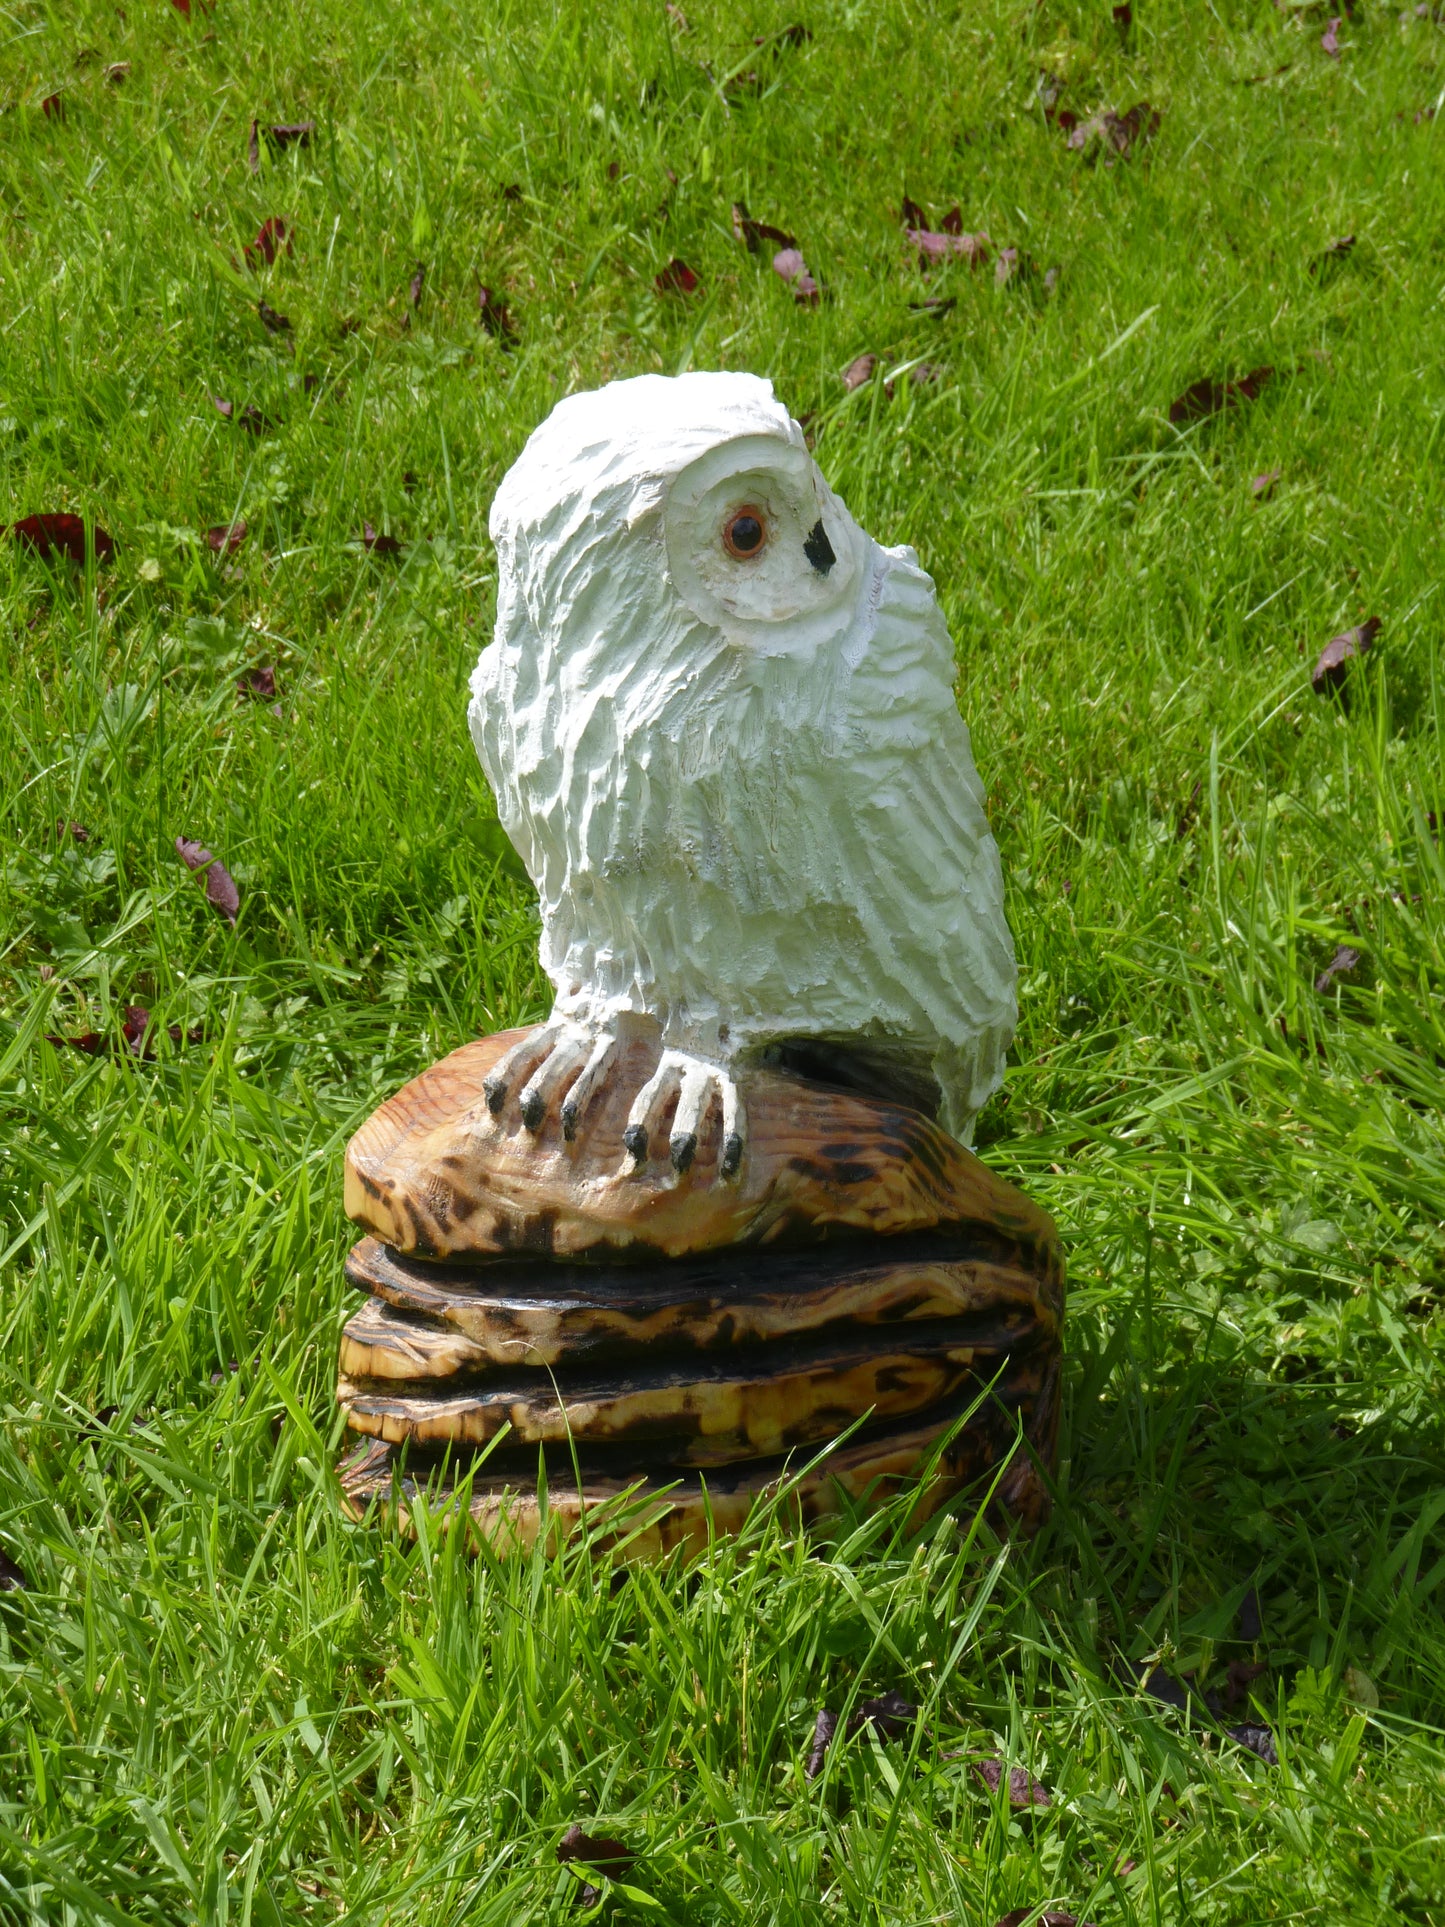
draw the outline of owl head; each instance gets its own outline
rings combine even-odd
[[[806,657],[856,626],[859,597],[865,595],[878,551],[825,482],[794,423],[763,378],[733,373],[691,373],[679,377],[643,376],[565,398],[533,434],[493,500],[489,527],[500,558],[498,639],[523,626],[558,654],[558,668],[581,656],[590,668],[640,650],[696,656],[705,636],[758,657]]]

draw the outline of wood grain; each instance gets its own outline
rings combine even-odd
[[[549,1472],[545,1501],[532,1475],[493,1466],[442,1468],[402,1456],[393,1446],[369,1441],[339,1468],[344,1501],[356,1519],[375,1511],[407,1535],[414,1531],[413,1506],[427,1505],[443,1529],[461,1528],[504,1554],[529,1550],[541,1539],[553,1553],[585,1526],[593,1547],[632,1560],[657,1559],[678,1551],[689,1557],[705,1550],[712,1538],[742,1532],[756,1506],[776,1503],[790,1529],[832,1517],[847,1506],[880,1502],[917,1481],[909,1525],[915,1528],[961,1491],[996,1476],[995,1498],[1003,1500],[1009,1519],[1026,1525],[1036,1522],[1045,1493],[1029,1451],[1010,1433],[977,1427],[956,1432],[957,1414],[848,1439],[830,1451],[678,1475],[596,1468],[581,1454],[575,1470],[562,1464]]]
[[[632,1363],[626,1370],[483,1375],[467,1388],[424,1386],[426,1347],[434,1343],[447,1367],[453,1365],[458,1335],[423,1331],[382,1307],[370,1307],[353,1321],[337,1395],[354,1430],[392,1442],[486,1444],[508,1429],[515,1438],[529,1443],[645,1442],[670,1466],[698,1466],[768,1456],[835,1436],[861,1417],[894,1418],[919,1412],[948,1398],[977,1376],[988,1382],[1007,1354],[980,1346],[978,1321],[944,1321],[884,1335],[747,1348],[736,1353]],[[369,1376],[354,1375],[346,1359],[371,1369]],[[394,1383],[409,1375],[415,1390]],[[395,1367],[375,1373],[381,1358]]]
[[[1007,1315],[1019,1337],[1056,1331],[1058,1310],[1020,1259],[1030,1256],[978,1226],[959,1231],[793,1250],[748,1246],[668,1263],[589,1264],[491,1258],[464,1264],[406,1259],[369,1237],[356,1244],[345,1265],[348,1281],[399,1311],[457,1336],[454,1349],[429,1348],[427,1361],[454,1358],[447,1371],[502,1366],[580,1365],[637,1351],[725,1350],[848,1327],[890,1327],[979,1313],[994,1327]],[[394,1376],[388,1365],[348,1362],[351,1326],[343,1343],[343,1370]],[[423,1378],[446,1374],[430,1361],[416,1367]]]
[[[733,1246],[807,1244],[845,1234],[893,1235],[975,1223],[1025,1251],[1057,1295],[1063,1286],[1055,1228],[1048,1216],[917,1111],[762,1067],[740,1070],[737,1080],[747,1119],[747,1145],[736,1181],[720,1178],[717,1120],[704,1132],[691,1168],[679,1176],[667,1161],[664,1128],[651,1158],[634,1171],[621,1140],[631,1102],[657,1063],[657,1043],[630,1036],[608,1081],[591,1104],[575,1143],[566,1143],[554,1113],[535,1135],[523,1128],[515,1093],[494,1119],[481,1091],[485,1073],[524,1032],[515,1030],[470,1042],[424,1072],[379,1108],[350,1142],[345,1163],[345,1206],[353,1219],[402,1256],[448,1258],[510,1253],[565,1258],[612,1253],[679,1257]]]

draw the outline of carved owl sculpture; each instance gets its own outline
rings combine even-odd
[[[576,1137],[631,1025],[660,1027],[662,1058],[632,1106],[624,1143],[638,1163],[665,1148],[678,1172],[688,1169],[703,1131],[720,1131],[719,1173],[734,1177],[746,1152],[746,1120],[733,1073],[760,1057],[826,1081],[913,1103],[968,1142],[976,1113],[999,1084],[1016,1017],[1016,969],[995,842],[954,692],[954,650],[932,586],[911,548],[881,548],[832,493],[768,381],[736,373],[633,378],[564,399],[533,435],[498,489],[489,520],[499,565],[497,628],[472,677],[471,731],[505,826],[539,892],[542,964],[557,992],[551,1018],[498,1063],[485,1088],[494,1115],[516,1093],[529,1131],[559,1108],[564,1135]]]

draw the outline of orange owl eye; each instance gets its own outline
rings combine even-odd
[[[762,511],[752,506],[744,506],[731,514],[723,529],[723,543],[729,553],[739,559],[748,559],[754,556],[764,547],[766,540],[766,527]]]

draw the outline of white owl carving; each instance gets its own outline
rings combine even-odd
[[[499,1062],[486,1088],[494,1115],[519,1087],[524,1126],[535,1131],[555,1104],[574,1137],[630,1023],[661,1026],[659,1070],[633,1104],[625,1143],[642,1161],[676,1099],[668,1148],[682,1172],[715,1115],[723,1178],[739,1171],[747,1129],[732,1070],[760,1056],[933,1111],[966,1142],[977,1111],[998,1085],[1016,1020],[1016,968],[998,854],[954,691],[954,651],[930,581],[910,548],[880,548],[833,495],[768,381],[736,373],[629,378],[563,400],[532,436],[499,488],[489,518],[499,566],[497,628],[471,679],[470,728],[505,826],[539,892],[542,964],[557,992],[551,1019]]]

